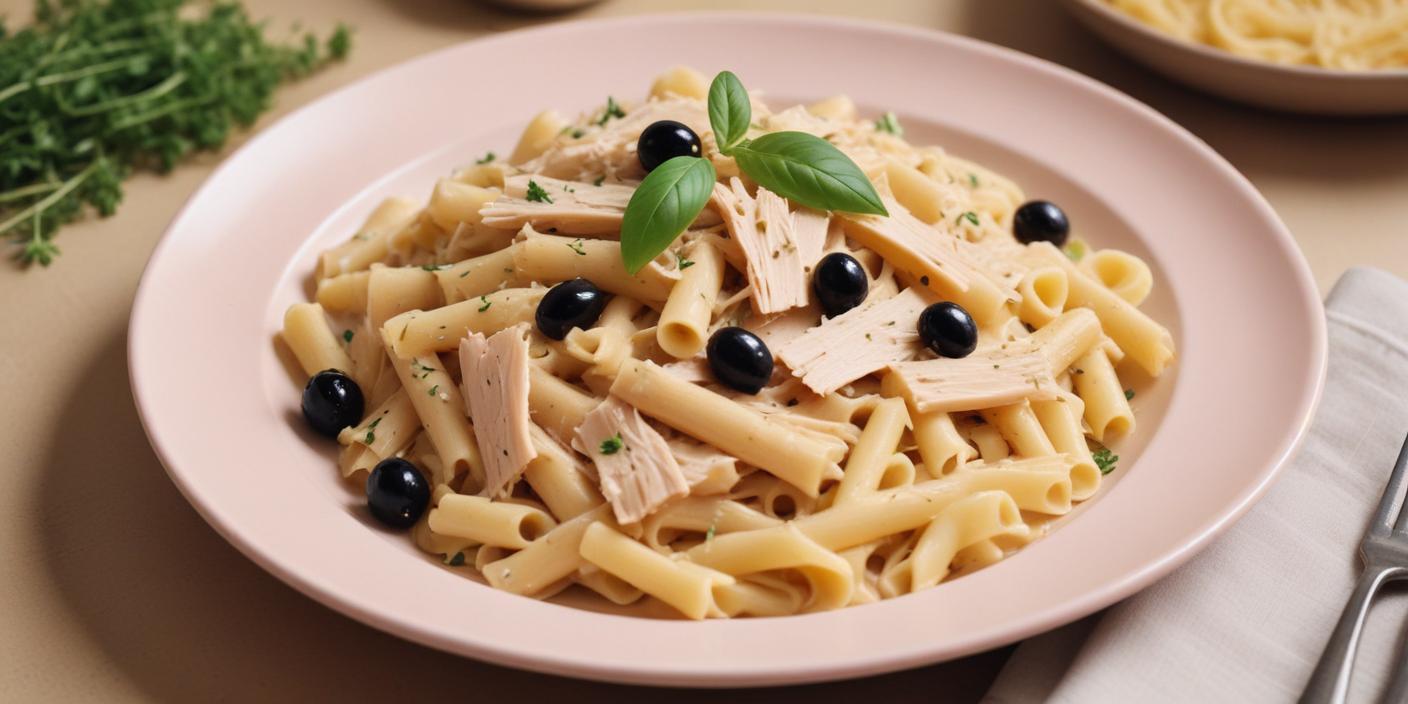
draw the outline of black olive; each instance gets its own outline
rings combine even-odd
[[[357,383],[343,372],[333,369],[328,369],[318,373],[309,379],[302,394],[301,405],[303,414],[307,422],[316,432],[335,439],[343,428],[355,425],[361,420],[364,409],[364,397]]]
[[[740,327],[725,327],[716,331],[711,337],[706,347],[709,364],[717,380],[724,385],[746,394],[755,394],[765,386],[772,375],[774,364],[773,356],[764,342],[754,334]]]
[[[701,156],[701,142],[699,136],[690,128],[682,123],[670,120],[661,120],[653,123],[645,128],[638,139],[637,152],[640,163],[646,171],[651,171],[669,159],[679,156]]]
[[[813,288],[822,309],[828,317],[836,317],[860,305],[866,299],[869,284],[866,271],[854,257],[842,252],[834,252],[822,258],[816,267],[813,277]]]
[[[412,526],[420,517],[428,506],[431,496],[429,485],[417,467],[405,459],[393,457],[380,461],[368,476],[366,488],[367,504],[372,515],[383,524],[395,528],[406,528]]]
[[[921,314],[918,321],[918,332],[925,345],[942,357],[955,358],[966,357],[976,349],[978,333],[976,324],[969,313],[960,305],[950,302],[940,302],[928,306]]]
[[[609,297],[587,279],[577,278],[556,285],[545,294],[538,305],[535,316],[537,327],[545,336],[555,340],[562,340],[572,328],[588,329],[597,321]]]
[[[1067,216],[1060,207],[1048,201],[1037,200],[1025,203],[1016,210],[1013,221],[1013,231],[1017,240],[1025,244],[1041,241],[1049,242],[1058,247],[1064,246],[1069,234],[1070,226]]]

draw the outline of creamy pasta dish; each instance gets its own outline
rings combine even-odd
[[[1103,0],[1132,17],[1174,37],[1191,42],[1207,44],[1244,57],[1284,64],[1308,65],[1341,70],[1358,70],[1408,67],[1408,0]]]
[[[1095,494],[1118,459],[1110,446],[1136,430],[1128,379],[1158,377],[1175,359],[1171,333],[1139,309],[1154,283],[1148,265],[1129,253],[1086,246],[1058,204],[1028,198],[1004,176],[933,146],[911,146],[894,114],[866,117],[844,96],[784,109],[770,108],[727,71],[713,79],[681,67],[661,75],[642,102],[616,100],[569,120],[551,110],[532,118],[512,152],[486,155],[436,183],[427,201],[393,198],[380,204],[351,238],[320,255],[315,300],[289,307],[281,336],[306,375],[302,411],[313,429],[339,441],[341,476],[366,488],[368,511],[385,525],[407,531],[419,548],[503,591],[543,599],[575,586],[619,605],[653,598],[687,618],[783,615],[841,608],[922,590],[994,563],[1043,535],[1049,522]]]

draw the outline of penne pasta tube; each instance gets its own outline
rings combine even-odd
[[[696,356],[705,346],[714,306],[720,293],[724,272],[724,259],[721,253],[706,240],[699,240],[687,250],[689,266],[683,270],[680,280],[670,291],[657,327],[657,340],[662,350],[676,358],[687,359]]]
[[[537,305],[545,293],[542,289],[513,288],[499,291],[461,302],[429,310],[413,310],[397,315],[386,322],[382,329],[390,353],[401,358],[458,350],[460,340],[472,333],[491,335],[506,328],[523,323],[533,323]]]
[[[520,550],[528,547],[531,543],[548,534],[557,524],[547,513],[530,506],[491,500],[485,497],[451,494],[443,497],[429,514],[428,527],[436,534],[461,538],[491,546]]]
[[[611,293],[630,297],[652,305],[663,303],[680,277],[680,272],[665,267],[657,258],[633,275],[626,271],[617,241],[531,234],[518,243],[514,256],[514,267],[522,279],[548,283],[565,281],[580,277],[591,281],[600,288]]]
[[[613,526],[609,506],[601,505],[552,528],[534,539],[517,552],[486,565],[482,573],[491,586],[518,594],[534,596],[561,580],[576,573],[583,563],[580,551],[582,539],[589,527],[599,522]],[[522,513],[516,518],[521,528],[529,515]],[[540,525],[529,526],[534,531],[542,530]]]
[[[688,618],[695,619],[725,615],[717,603],[717,591],[737,582],[732,576],[682,560],[674,560],[651,549],[600,523],[594,523],[586,529],[579,551],[584,559],[675,608]]]
[[[842,505],[860,496],[874,492],[880,484],[889,462],[898,445],[901,435],[911,425],[904,399],[890,398],[880,402],[872,412],[858,441],[851,449],[844,468],[844,474],[837,489],[834,505]]]
[[[301,303],[290,306],[284,317],[282,337],[295,356],[306,375],[310,377],[323,370],[336,369],[350,374],[354,369],[352,361],[329,327],[322,307],[315,303]]]
[[[836,464],[844,453],[833,446],[821,443],[713,392],[675,377],[654,364],[628,358],[622,365],[610,391],[647,415],[740,459],[763,469],[801,489],[808,496],[817,497],[822,480],[838,473]]]
[[[925,525],[950,504],[976,491],[1001,490],[1011,495],[1021,510],[1062,515],[1070,510],[1070,482],[1065,469],[1066,458],[1058,456],[1053,458],[1039,458],[1040,462],[1024,461],[989,466],[973,464],[946,477],[862,497],[847,505],[832,508],[793,521],[797,528],[821,545],[831,550],[841,550]]]
[[[1170,332],[1099,281],[1079,269],[1062,253],[1049,243],[1039,242],[1028,246],[1024,258],[1032,266],[1057,266],[1066,271],[1069,284],[1068,307],[1089,308],[1097,316],[1104,331],[1122,350],[1151,376],[1159,376],[1174,357],[1174,343]]]

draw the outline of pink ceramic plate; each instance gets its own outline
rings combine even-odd
[[[1093,81],[1030,57],[967,39],[882,25],[789,16],[705,14],[569,23],[466,43],[382,72],[306,107],[267,130],[226,161],[177,217],[149,263],[135,304],[129,339],[132,384],[146,430],[177,485],[215,528],[252,559],[306,594],[359,620],[434,647],[512,666],[613,681],[711,686],[772,684],[844,678],[921,665],[998,646],[1076,619],[1137,591],[1193,555],[1261,495],[1302,436],[1318,395],[1326,355],[1321,306],[1307,267],[1281,222],[1254,189],[1208,147],[1157,113]],[[317,251],[347,236],[378,199],[391,194],[426,195],[435,178],[491,149],[505,153],[528,118],[547,105],[577,112],[614,96],[642,96],[655,73],[675,63],[737,72],[749,86],[767,89],[775,104],[848,92],[869,115],[893,109],[918,143],[937,142],[1019,179],[1030,195],[1062,202],[1087,240],[1140,253],[1154,268],[1158,292],[1145,306],[1174,330],[1181,358],[1173,373],[1138,388],[1138,435],[1117,449],[1124,458],[1103,492],[1045,539],[993,567],[925,592],[862,607],[787,618],[694,622],[638,618],[535,601],[483,587],[417,553],[407,538],[378,531],[360,517],[360,497],[337,479],[330,444],[309,435],[298,416],[298,390],[273,341],[285,306],[304,298]],[[220,403],[210,403],[210,379],[220,380]]]

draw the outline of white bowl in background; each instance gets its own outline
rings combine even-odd
[[[1184,41],[1149,26],[1099,0],[1064,0],[1065,6],[1080,20],[1109,44],[1166,76],[1207,92],[1238,102],[1284,111],[1337,116],[1370,116],[1408,113],[1408,69],[1337,70],[1306,66],[1285,65],[1242,57],[1212,46]]]

